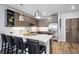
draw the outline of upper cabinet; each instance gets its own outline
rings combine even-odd
[[[42,19],[38,21],[38,26],[41,27],[49,27],[47,26],[51,23],[58,23],[58,15],[57,14],[47,17],[47,19]]]
[[[38,27],[47,27],[48,25],[48,20],[46,19],[40,19],[42,20],[38,20]]]
[[[33,26],[37,26],[37,22],[38,23],[36,19],[26,15],[23,15],[24,19],[24,21],[20,21],[19,19],[20,13],[17,13],[16,11],[15,16],[15,26],[18,27],[26,27]]]
[[[18,27],[24,27],[25,25],[25,21],[21,21],[19,20],[20,14],[20,13],[15,12],[15,26]],[[23,14],[23,16],[24,16],[24,15]]]
[[[45,27],[49,27],[47,26],[51,23],[58,23],[58,15],[57,14],[47,17],[47,19],[45,19],[37,20],[37,19],[23,14],[23,16],[24,20],[22,21],[19,20],[19,18],[21,14],[17,12],[15,12],[11,10],[8,10],[7,8],[7,19],[6,23],[7,21],[7,26],[10,27],[15,27],[13,26],[18,27],[28,27],[32,26]]]
[[[56,14],[48,17],[48,22],[51,23],[58,23],[58,15]]]
[[[11,27],[15,26],[15,12],[11,10],[7,9],[6,11],[7,15],[6,13],[7,17],[7,22],[6,20],[7,24],[6,22],[7,27]]]
[[[37,19],[34,18],[23,14],[24,21],[20,21],[19,18],[21,14],[17,12],[15,12],[11,10],[7,9],[6,12],[7,19],[6,17],[7,21],[6,19],[6,26],[9,27],[25,27],[34,26],[38,26],[38,24]]]

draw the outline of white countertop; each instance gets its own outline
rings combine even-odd
[[[4,28],[0,28],[0,34],[3,33],[9,35],[21,37],[25,38],[29,38],[37,40],[44,42],[46,42],[50,40],[53,35],[41,34],[34,35],[28,36],[23,36],[23,34],[21,34],[21,33],[20,28],[15,27],[17,28],[10,28],[6,27]],[[10,34],[10,32],[13,32],[13,34]],[[24,28],[21,29],[22,31]],[[25,32],[25,31],[24,30],[24,32]]]
[[[44,42],[46,42],[50,40],[53,36],[53,35],[41,34],[34,35],[26,36],[25,36],[21,34],[6,34],[9,35],[20,37],[24,37],[22,38],[27,39],[28,38],[38,40]]]

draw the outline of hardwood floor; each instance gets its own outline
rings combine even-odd
[[[79,52],[79,44],[75,43],[62,42],[53,42],[52,53],[55,54],[78,54]]]
[[[62,42],[57,42],[53,41],[52,48],[52,53],[55,54],[79,54],[79,44],[75,43]],[[5,54],[2,52],[0,52],[0,54]]]

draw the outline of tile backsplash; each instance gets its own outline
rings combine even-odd
[[[48,27],[0,27],[0,33],[13,33],[11,32],[16,33],[20,33],[24,31],[25,32],[29,31],[32,32],[44,31],[48,31]]]

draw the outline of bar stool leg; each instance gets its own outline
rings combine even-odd
[[[18,54],[18,49],[16,49],[16,54]]]
[[[23,54],[23,50],[21,50],[22,55]]]
[[[7,53],[9,53],[9,44],[8,47]]]
[[[12,47],[12,54],[13,52],[13,45]]]
[[[6,53],[6,42],[5,44],[4,53]]]
[[[2,44],[1,53],[3,50],[3,41]]]

